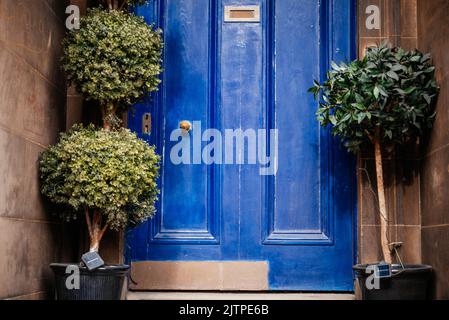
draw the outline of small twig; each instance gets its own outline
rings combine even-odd
[[[361,171],[365,172],[367,180],[368,180],[368,187],[372,194],[375,199],[377,208],[379,206],[378,203],[378,199],[377,194],[374,189],[373,190],[371,179],[368,170],[366,168],[366,162],[364,168],[359,168],[359,171]]]
[[[379,209],[379,202],[377,194],[372,185],[372,182],[368,171],[366,168],[366,163],[364,168],[358,168],[358,170],[364,172],[368,181],[368,188],[372,194],[375,200],[378,211]],[[388,219],[388,218],[383,215],[382,214],[383,219],[389,223],[392,221]]]
[[[123,0],[120,6],[119,10],[121,11],[124,7],[127,2],[126,0]]]

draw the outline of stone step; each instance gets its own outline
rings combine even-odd
[[[352,294],[328,293],[242,293],[220,292],[133,292],[129,291],[127,295],[127,300],[235,300],[304,300],[355,300],[355,296]]]

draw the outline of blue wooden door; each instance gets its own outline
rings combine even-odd
[[[307,91],[315,79],[322,79],[331,62],[352,59],[353,42],[352,21],[354,12],[351,0],[154,0],[136,11],[150,23],[155,23],[163,29],[165,43],[163,84],[159,92],[137,107],[129,118],[129,124],[141,137],[156,145],[163,158],[160,200],[156,217],[146,224],[127,233],[127,258],[132,261],[265,261],[268,265],[268,285],[271,290],[349,291],[353,288],[351,266],[354,260],[354,163],[326,129],[320,128],[315,115],[317,104]],[[248,133],[242,150],[234,150],[234,162],[225,160],[208,163],[201,157],[209,140],[200,142],[206,129],[214,129],[217,136],[238,129]],[[277,149],[276,163],[272,158],[273,171],[263,174],[261,168],[271,165],[252,161],[248,152],[257,152],[264,141],[266,154]],[[184,135],[186,145],[182,146],[180,135],[175,135],[182,121],[191,122],[192,129]],[[257,150],[250,147],[251,131],[257,134]],[[142,130],[143,117],[151,117],[151,128]],[[182,161],[173,161],[173,153],[182,156]],[[230,7],[236,10],[234,17],[229,14]]]

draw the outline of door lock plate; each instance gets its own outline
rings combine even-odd
[[[148,135],[152,134],[151,133],[152,125],[151,113],[146,113],[143,115],[142,122],[142,133]]]

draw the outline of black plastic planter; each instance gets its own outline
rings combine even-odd
[[[379,289],[367,289],[366,282],[367,278],[371,276],[371,274],[366,272],[368,265],[357,265],[352,268],[356,271],[358,284],[361,291],[361,298],[364,300],[425,300],[430,299],[430,292],[432,277],[432,267],[427,265],[404,265],[404,270],[401,265],[392,265],[392,278],[380,279],[379,285],[380,283]]]
[[[84,267],[79,267],[79,289],[68,289],[66,282],[70,283],[73,278],[68,279],[68,277],[73,276],[73,271],[70,272],[69,266],[76,266],[72,264],[51,264],[50,266],[54,272],[55,278],[55,282],[56,300],[120,300],[125,279],[129,269],[128,265],[106,266],[102,267],[94,271],[88,271],[88,269]]]

